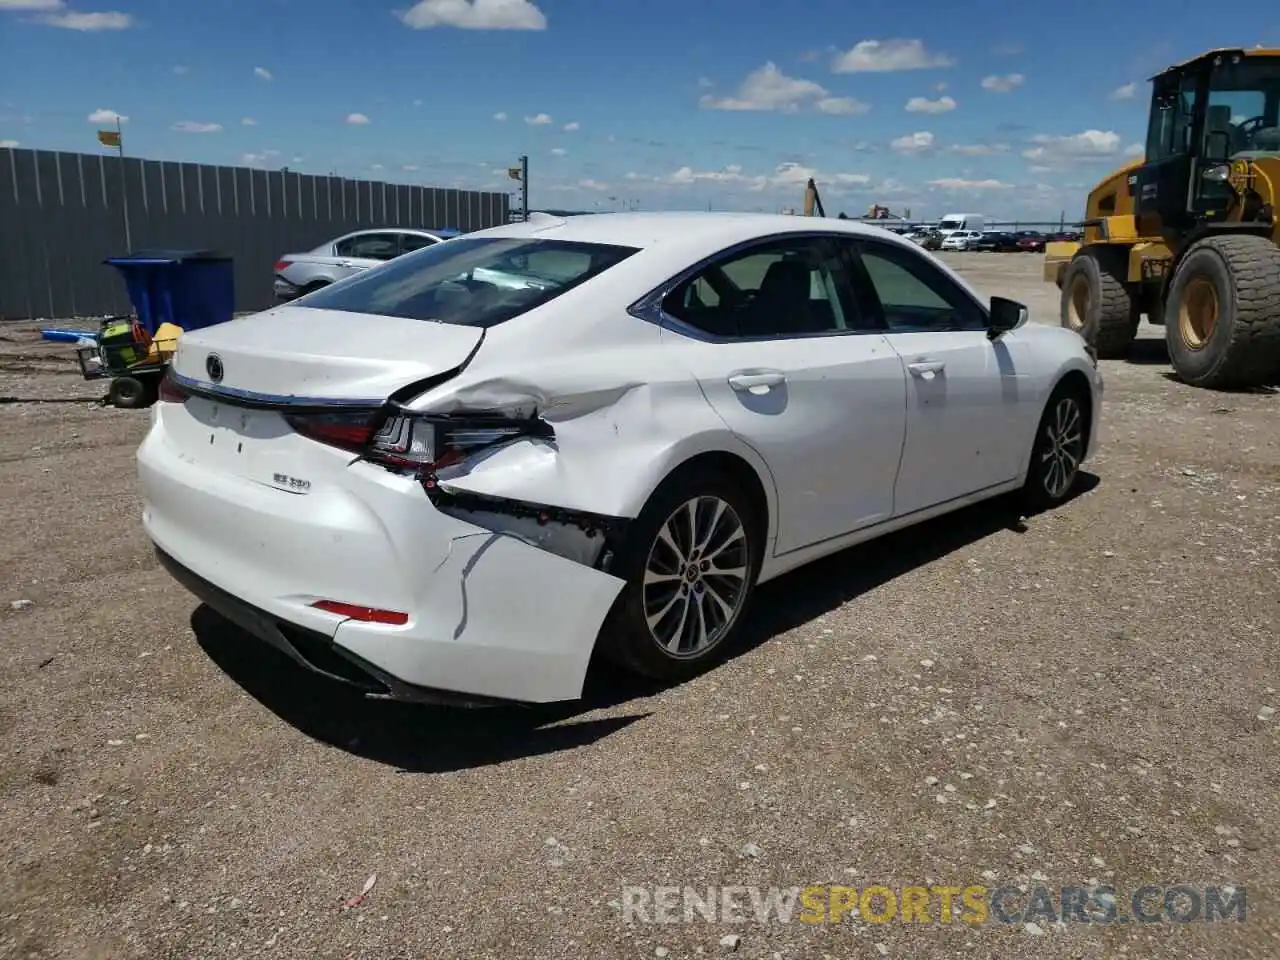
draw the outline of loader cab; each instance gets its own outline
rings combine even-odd
[[[1280,51],[1218,50],[1173,67],[1153,78],[1145,163],[1130,174],[1129,183],[1139,221],[1139,232],[1147,236],[1188,231],[1203,222],[1226,219],[1236,196],[1226,177],[1229,161],[1280,154]]]

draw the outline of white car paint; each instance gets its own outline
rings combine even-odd
[[[699,454],[731,455],[760,481],[767,515],[759,582],[856,543],[1019,487],[1026,476],[1032,442],[1050,391],[1067,374],[1087,380],[1096,425],[1103,384],[1078,335],[1066,329],[1024,323],[992,340],[985,331],[855,332],[725,341],[698,335],[659,307],[660,294],[687,269],[754,239],[816,237],[889,245],[918,259],[984,311],[977,293],[944,264],[889,231],[849,221],[743,214],[617,214],[539,219],[480,232],[474,238],[538,239],[635,247],[638,252],[550,301],[489,328],[341,311],[298,303],[184,336],[171,367],[176,381],[195,395],[158,403],[137,457],[147,533],[201,596],[214,598],[259,636],[277,641],[281,623],[301,627],[396,683],[481,697],[547,702],[578,697],[602,623],[625,583],[598,563],[599,543],[565,524],[431,502],[419,477],[303,436],[287,418],[378,403],[415,383],[400,399],[407,413],[537,415],[554,431],[554,440],[526,436],[493,446],[434,472],[435,491],[449,497],[485,495],[575,518],[634,520],[666,476]],[[330,288],[343,295],[437,255],[430,249],[406,256]],[[404,614],[404,623],[379,623],[314,607],[325,600]],[[491,271],[514,297],[522,281],[502,268]],[[1086,457],[1097,447],[1097,428],[1089,432]]]

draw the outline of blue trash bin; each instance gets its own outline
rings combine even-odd
[[[207,250],[147,250],[107,259],[104,263],[116,267],[122,275],[139,324],[152,335],[164,323],[172,323],[188,331],[207,327],[233,319],[235,302],[232,258]]]

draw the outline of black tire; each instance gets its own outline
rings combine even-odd
[[[610,571],[626,581],[601,635],[602,653],[622,668],[651,679],[674,683],[697,675],[719,662],[739,632],[759,572],[764,541],[764,521],[752,499],[733,478],[719,471],[695,468],[670,479],[658,489],[630,527],[610,566]],[[660,532],[691,502],[702,498],[707,509],[715,499],[730,509],[721,518],[720,537],[728,538],[731,521],[739,524],[742,538],[716,551],[723,564],[746,571],[738,591],[729,590],[731,579],[692,573],[646,586],[646,569],[661,567],[665,576],[674,571],[676,554],[660,541]],[[715,637],[703,649],[673,653],[664,648],[654,634],[675,627],[675,617],[685,610],[694,615],[700,605],[710,616],[723,609],[715,604],[713,590],[732,596],[733,608]],[[665,610],[669,611],[652,630],[647,616]],[[690,558],[704,570],[709,564],[700,554]],[[708,535],[708,545],[717,546],[717,540]]]
[[[1109,250],[1102,251],[1086,248],[1076,254],[1067,266],[1062,279],[1060,301],[1060,325],[1078,331],[1096,350],[1101,359],[1119,359],[1126,356],[1136,335],[1140,316],[1125,284],[1117,276],[1116,252]]]
[[[302,288],[298,295],[300,297],[308,295],[331,285],[329,281],[322,280],[313,282]]]
[[[1028,514],[1053,508],[1070,498],[1078,480],[1080,467],[1087,450],[1092,421],[1091,398],[1087,389],[1076,382],[1060,383],[1050,395],[1037,428],[1021,497]],[[1064,454],[1074,461],[1062,476],[1055,472],[1055,464],[1061,469],[1068,461]],[[1069,405],[1074,405],[1074,414],[1065,411],[1070,409]]]
[[[1180,379],[1191,385],[1213,389],[1240,389],[1266,384],[1280,366],[1280,249],[1267,238],[1251,236],[1211,236],[1195,243],[1180,262],[1171,283],[1164,313],[1166,338],[1172,364]],[[1211,310],[1204,305],[1210,297],[1214,301]],[[1208,311],[1213,313],[1212,323],[1205,320]]]
[[[157,385],[148,378],[125,376],[112,379],[108,394],[108,401],[119,409],[140,409],[150,406],[157,398]]]

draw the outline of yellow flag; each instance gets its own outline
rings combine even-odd
[[[119,148],[121,145],[121,136],[120,131],[102,130],[97,131],[97,137],[100,143],[105,146]]]

